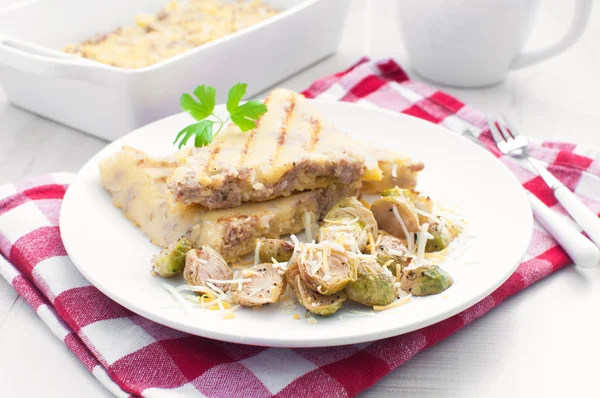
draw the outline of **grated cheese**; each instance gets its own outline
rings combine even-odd
[[[177,301],[181,303],[185,306],[189,306],[189,302],[183,296],[179,291],[170,285],[169,285],[165,283],[161,284],[161,286],[170,292]]]
[[[236,317],[236,316],[233,312],[227,311],[229,312],[224,312],[222,316],[222,319],[226,320],[235,319]]]
[[[424,262],[425,247],[428,239],[434,238],[433,236],[427,232],[429,226],[428,222],[421,225],[420,230],[418,235],[417,250],[417,263],[420,264]]]
[[[403,256],[406,254],[403,252],[395,249],[389,248],[386,250],[388,254],[396,256]]]
[[[312,241],[313,240],[311,222],[311,217],[309,213],[305,211],[303,215],[304,227],[306,234],[306,238],[308,242]]]
[[[263,274],[252,269],[244,269],[243,271],[242,269],[242,274],[247,277],[250,276],[257,276],[263,278],[264,278],[264,276]],[[251,281],[251,279],[247,279],[247,281]]]
[[[251,297],[255,295],[264,289],[260,288],[256,288],[256,289],[251,292],[251,293],[247,295],[247,298]]]
[[[206,285],[215,292],[219,294],[221,296],[226,296],[224,292],[219,288],[210,282],[207,281]]]
[[[416,213],[424,216],[438,223],[442,223],[442,222],[438,217],[433,214],[426,212],[417,208],[415,208]]]
[[[412,295],[408,295],[403,297],[387,305],[383,306],[373,306],[373,309],[377,311],[382,311],[398,307],[403,305],[407,303],[411,300]]]
[[[299,245],[300,243],[300,242],[297,237],[293,234],[289,236],[291,237],[290,238],[294,244],[295,245]]]
[[[260,260],[260,249],[262,245],[262,243],[261,241],[257,241],[255,251],[254,266],[258,265]]]
[[[396,206],[392,206],[392,209],[394,214],[396,218],[399,222],[400,223],[407,240],[408,250],[411,253],[415,252],[414,251],[414,238],[411,233],[410,235],[407,228],[404,222],[400,216]]]
[[[311,316],[312,317],[309,317],[307,321],[308,321],[309,324],[317,324],[318,322],[315,318]]]
[[[424,256],[424,258],[429,259],[435,259],[441,261],[445,261],[445,256],[442,255],[438,253],[425,253]]]
[[[371,254],[374,255],[376,254],[376,249],[374,240],[371,231],[369,231],[368,234],[369,243]]]
[[[359,221],[359,217],[355,217],[354,219],[350,220],[336,220],[324,219],[323,221],[327,223],[343,225],[347,226],[355,223]]]

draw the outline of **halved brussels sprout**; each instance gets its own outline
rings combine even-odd
[[[323,295],[331,295],[343,289],[349,281],[356,279],[356,267],[349,260],[344,252],[333,248],[326,244],[322,243],[317,245],[311,244],[302,244],[299,249],[298,254],[295,258],[294,263],[298,265],[298,270],[304,282],[312,289]]]
[[[293,264],[288,269],[286,275],[287,280],[300,304],[304,307],[311,313],[323,316],[328,316],[332,315],[340,309],[347,297],[342,291],[336,293],[336,294],[327,296],[320,294],[309,287],[301,278],[297,265]]]
[[[202,286],[206,286],[210,279],[215,280],[231,280],[233,275],[232,271],[227,264],[221,255],[209,246],[205,245],[198,249],[188,251],[185,257],[185,267],[183,275],[184,279],[189,285]],[[228,290],[230,284],[226,283],[210,282],[224,291]]]
[[[381,265],[387,267],[396,277],[398,265],[399,265],[401,270],[411,262],[412,257],[408,255],[408,251],[400,239],[388,234],[382,233],[377,240],[376,249],[377,262]]]
[[[246,279],[250,279],[250,282],[231,284],[230,289],[232,295],[236,302],[242,306],[249,307],[258,307],[265,304],[277,302],[282,294],[285,290],[286,284],[284,279],[277,269],[273,267],[273,263],[267,262],[241,271],[236,274],[235,278]]]
[[[411,294],[417,296],[422,296],[438,294],[444,291],[453,284],[453,280],[449,274],[437,265],[424,265],[404,272],[401,281],[401,288]]]
[[[425,248],[425,252],[435,252],[443,250],[449,245],[453,238],[453,237],[445,223],[434,223],[429,226],[428,231],[434,238],[427,240]]]
[[[162,249],[158,254],[153,257],[152,261],[154,274],[155,273],[163,277],[171,277],[180,273],[184,270],[186,253],[193,248],[190,239],[183,237],[166,248]]]
[[[261,262],[267,263],[271,263],[273,258],[279,262],[287,262],[292,257],[294,250],[294,244],[288,241],[281,239],[261,239],[257,240],[262,243],[259,250],[259,257]]]
[[[372,203],[371,210],[379,226],[379,228],[398,238],[407,238],[405,230],[409,233],[415,233],[419,231],[419,220],[415,206],[409,199],[402,195],[396,196],[384,196]],[[393,211],[394,207],[397,211],[404,224],[404,228]]]
[[[447,222],[446,221],[446,225],[453,239],[454,238],[455,238],[463,232],[463,227],[460,225],[455,223]]]
[[[390,271],[386,268],[378,264],[374,257],[358,256],[350,260],[356,264],[357,270],[357,279],[347,284],[344,291],[350,300],[369,306],[377,305],[381,306],[389,304],[395,300],[397,296],[397,288],[395,284],[396,280]]]
[[[355,197],[349,197],[344,199],[337,204],[326,214],[323,224],[319,230],[318,241],[321,242],[326,240],[335,242],[343,246],[348,250],[353,251],[355,246],[362,252],[366,249],[369,231],[375,237],[378,233],[378,226],[372,212],[368,209]]]

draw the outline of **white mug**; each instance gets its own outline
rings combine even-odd
[[[557,54],[572,45],[582,34],[589,19],[593,0],[575,0],[575,11],[569,30],[558,42],[538,50],[522,52],[522,48],[531,30],[536,8],[539,4],[537,0],[397,0],[399,25],[412,67],[421,76],[434,82],[448,85],[466,87],[478,87],[496,84],[504,80],[509,70],[532,65]]]

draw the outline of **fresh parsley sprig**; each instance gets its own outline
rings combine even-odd
[[[193,93],[197,100],[190,94],[183,94],[180,99],[180,104],[183,110],[188,112],[199,122],[190,125],[181,130],[177,135],[174,141],[175,145],[179,140],[178,149],[185,145],[193,135],[195,147],[202,147],[211,143],[213,139],[221,130],[226,123],[231,120],[235,124],[244,132],[246,132],[256,127],[256,122],[260,116],[267,112],[267,107],[264,103],[257,101],[249,101],[241,105],[239,104],[246,92],[247,88],[247,83],[238,83],[229,90],[226,108],[229,113],[229,117],[225,120],[214,114],[214,110],[216,102],[216,90],[214,87],[202,85],[197,87]],[[217,120],[204,120],[210,116]],[[213,134],[214,126],[218,129]]]

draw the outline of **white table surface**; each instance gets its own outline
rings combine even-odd
[[[439,344],[420,354],[361,395],[367,397],[472,397],[600,396],[600,305],[600,269],[583,271],[573,266],[554,274],[500,305],[488,314]],[[582,39],[573,47],[557,57],[537,66],[511,73],[505,82],[495,87],[474,90],[446,89],[465,101],[486,111],[503,112],[532,137],[568,141],[600,147],[600,4],[596,4],[590,25]],[[86,370],[62,343],[52,335],[29,307],[4,280],[0,278],[0,397],[107,397],[112,396]],[[37,116],[9,104],[0,87],[0,184],[15,181],[27,176],[57,171],[77,171],[87,159],[104,146],[106,142]],[[293,89],[303,89],[316,78],[344,69],[364,54],[374,58],[393,57],[410,71],[410,65],[396,30],[393,0],[351,0],[352,5],[342,43],[337,54],[280,84]],[[532,46],[557,38],[568,24],[571,11],[569,0],[545,0],[532,41]],[[14,3],[18,0],[0,0],[0,8]]]

